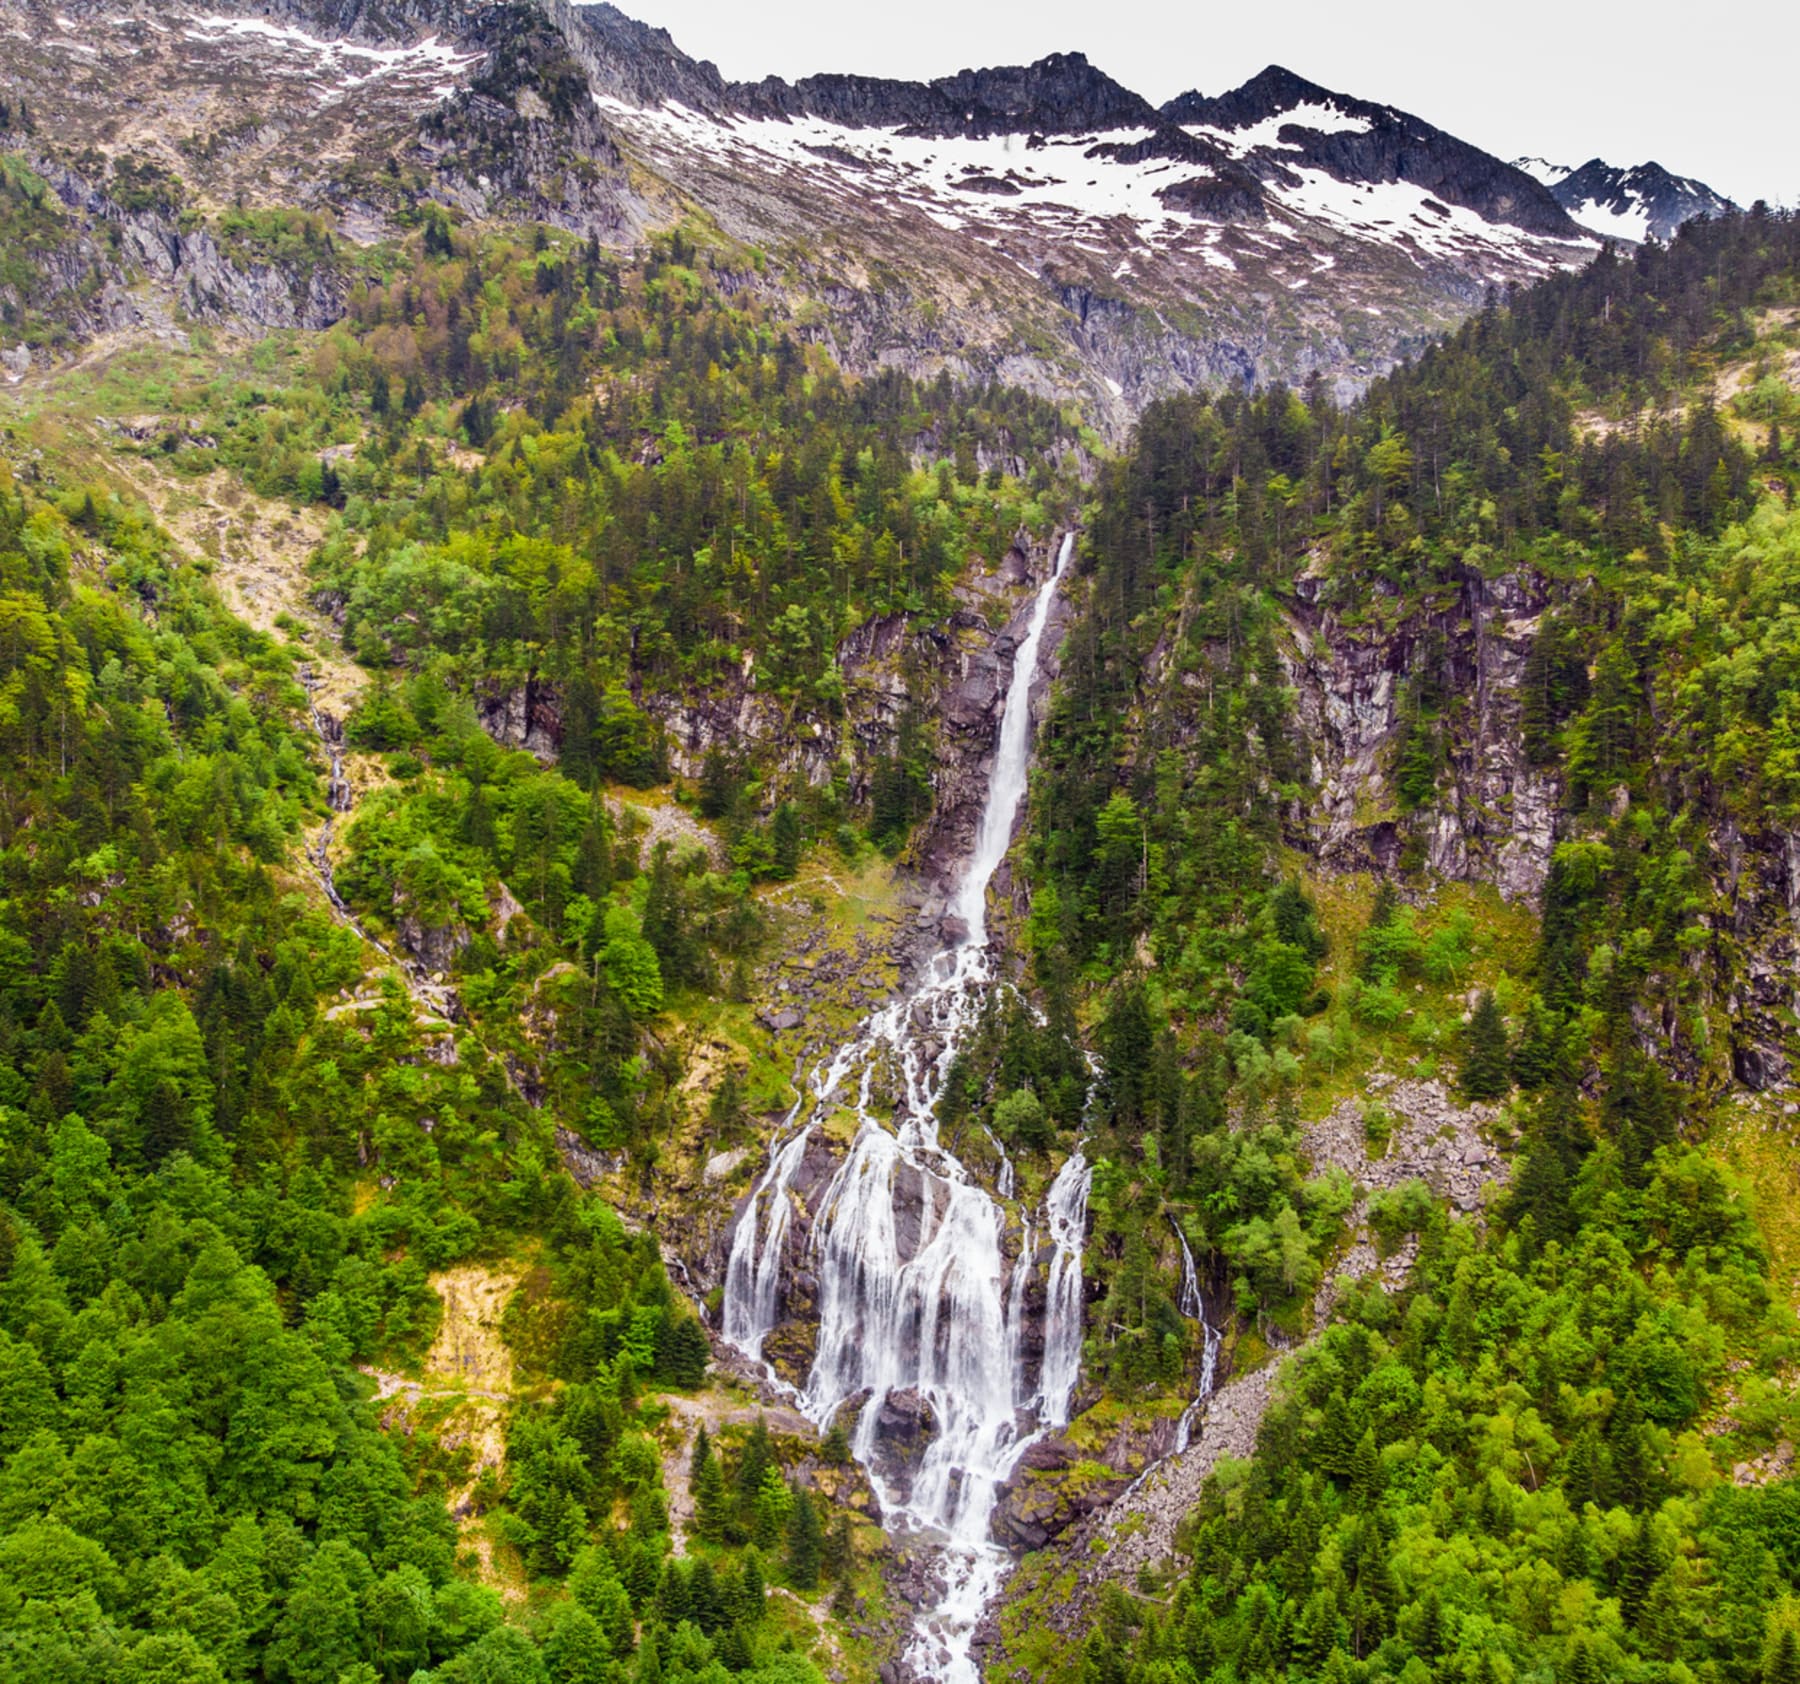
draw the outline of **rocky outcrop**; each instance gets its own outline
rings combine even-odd
[[[1294,728],[1310,763],[1310,789],[1287,813],[1288,840],[1331,871],[1422,872],[1428,879],[1491,884],[1510,902],[1538,903],[1559,841],[1599,833],[1595,821],[1627,812],[1632,795],[1622,787],[1596,812],[1572,813],[1557,771],[1533,764],[1524,749],[1522,706],[1530,658],[1552,596],[1549,581],[1528,571],[1487,577],[1469,568],[1407,615],[1394,613],[1392,588],[1376,584],[1374,599],[1340,604],[1323,557],[1300,576],[1290,603],[1284,670],[1295,695]],[[1636,1015],[1639,1044],[1684,1082],[1731,1080],[1762,1091],[1792,1079],[1796,1055],[1792,1025],[1800,1007],[1800,836],[1777,825],[1748,830],[1717,810],[1694,851],[1710,892],[1696,922],[1711,938],[1685,961],[1695,988],[1685,1004],[1669,988],[1644,999]],[[1409,810],[1396,789],[1396,771],[1420,696],[1434,697],[1439,775],[1428,800]],[[1691,1029],[1696,998],[1717,1029],[1709,1043]],[[1687,805],[1692,793],[1670,790],[1670,805]]]
[[[396,921],[396,933],[402,949],[418,967],[431,976],[442,977],[452,970],[457,956],[470,945],[472,937],[467,927],[460,924],[431,925],[410,914],[405,914]]]
[[[860,1406],[876,1408],[870,1465],[885,1487],[903,1503],[909,1501],[916,1471],[939,1427],[931,1402],[916,1389],[906,1388],[887,1392],[877,1405],[865,1398]]]
[[[259,253],[253,244],[223,244],[215,228],[180,218],[171,204],[137,205],[117,182],[71,168],[39,142],[26,149],[27,159],[53,190],[62,214],[62,242],[32,255],[30,281],[0,290],[12,315],[53,322],[79,338],[137,328],[174,336],[182,320],[254,330],[324,328],[341,318],[350,278],[325,239],[304,260]]]
[[[1296,693],[1296,724],[1311,757],[1311,793],[1292,817],[1296,840],[1330,868],[1392,871],[1403,862],[1426,866],[1438,879],[1491,882],[1510,900],[1533,900],[1542,888],[1555,842],[1561,792],[1556,779],[1528,762],[1520,732],[1520,699],[1525,669],[1548,593],[1545,582],[1521,573],[1489,578],[1468,569],[1451,595],[1389,627],[1362,605],[1353,623],[1331,602],[1328,584],[1317,570],[1303,574],[1290,610],[1291,645],[1284,665]],[[1446,735],[1446,768],[1433,802],[1413,815],[1402,810],[1392,773],[1407,723],[1408,689],[1445,698],[1439,729]]]
[[[523,684],[507,691],[491,691],[480,694],[475,698],[477,715],[488,736],[505,746],[526,751],[545,764],[555,762],[561,744],[563,725],[560,697],[555,688],[533,677]]]
[[[1794,1074],[1795,1046],[1793,1025],[1800,1012],[1800,833],[1774,828],[1750,836],[1728,822],[1718,830],[1715,893],[1719,911],[1707,919],[1714,931],[1710,980],[1729,1024],[1732,1075],[1747,1088],[1761,1092],[1787,1083]]]

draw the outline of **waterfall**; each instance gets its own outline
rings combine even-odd
[[[1180,1416],[1172,1448],[1163,1456],[1149,1462],[1129,1484],[1118,1500],[1121,1505],[1131,1498],[1157,1468],[1185,1453],[1191,1444],[1192,1432],[1214,1390],[1218,1355],[1222,1344],[1222,1331],[1206,1322],[1204,1301],[1199,1285],[1197,1267],[1188,1241],[1178,1222],[1172,1220],[1171,1225],[1176,1236],[1182,1257],[1182,1275],[1176,1306],[1183,1317],[1200,1321],[1203,1340],[1200,1376],[1195,1396]]]
[[[1029,697],[1051,604],[1073,555],[1074,534],[1065,535],[1015,655],[974,849],[953,898],[946,926],[961,933],[933,957],[915,991],[877,1010],[810,1078],[735,1229],[727,1272],[722,1329],[729,1342],[756,1359],[778,1316],[796,1179],[819,1124],[845,1108],[857,1121],[853,1145],[819,1200],[809,1259],[818,1278],[819,1328],[814,1364],[796,1402],[818,1424],[867,1391],[852,1443],[889,1515],[930,1538],[938,1549],[944,1592],[919,1620],[906,1660],[920,1677],[975,1684],[972,1636],[1005,1573],[1008,1558],[988,1537],[998,1489],[1038,1433],[1065,1424],[1079,1368],[1082,1313],[1081,1255],[1091,1171],[1079,1148],[1063,1165],[1046,1197],[1041,1228],[1023,1212],[1020,1250],[1009,1279],[1003,1250],[1014,1171],[1003,1150],[997,1198],[938,1139],[934,1107],[938,1087],[995,976],[987,942],[987,890],[1009,848],[1028,777],[1031,745]],[[932,1431],[904,1489],[883,1475],[875,1460],[882,1403],[897,1392],[914,1393],[930,1413]],[[1038,1258],[1040,1231],[1050,1247],[1043,1358],[1033,1382],[1024,1355],[1025,1283]],[[891,1119],[877,1116],[870,1089],[878,1067],[898,1086]]]
[[[1182,1255],[1182,1279],[1177,1308],[1183,1316],[1199,1320],[1202,1328],[1203,1340],[1201,1371],[1196,1396],[1184,1411],[1178,1423],[1175,1442],[1171,1454],[1179,1456],[1189,1448],[1193,1425],[1214,1390],[1217,1360],[1223,1333],[1206,1322],[1204,1302],[1199,1288],[1196,1264],[1185,1234],[1178,1223],[1172,1223]]]

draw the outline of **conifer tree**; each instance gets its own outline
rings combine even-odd
[[[1460,1084],[1464,1095],[1473,1100],[1492,1100],[1504,1097],[1511,1087],[1508,1040],[1505,1022],[1491,990],[1482,990],[1465,1032]]]
[[[796,1492],[787,1525],[787,1556],[789,1576],[795,1587],[802,1591],[813,1591],[818,1585],[824,1546],[824,1538],[815,1503],[810,1492],[802,1487]]]

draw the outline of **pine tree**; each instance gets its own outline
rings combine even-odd
[[[722,746],[714,745],[707,752],[703,760],[699,783],[699,810],[702,816],[715,822],[729,818],[736,812],[742,777]]]
[[[704,1540],[714,1543],[725,1543],[730,1525],[730,1500],[718,1456],[709,1454],[704,1461],[697,1462],[690,1479],[694,1499],[696,1532]]]
[[[841,1579],[848,1578],[854,1565],[854,1549],[848,1513],[840,1512],[825,1536],[821,1567],[827,1577]]]
[[[1782,1630],[1764,1667],[1764,1684],[1800,1684],[1800,1640],[1792,1626],[1786,1626]]]
[[[789,1576],[795,1588],[805,1592],[813,1591],[818,1585],[824,1547],[824,1538],[816,1506],[810,1492],[801,1487],[796,1493],[787,1524],[787,1556]]]
[[[782,880],[791,880],[798,870],[803,840],[803,833],[799,811],[792,802],[784,802],[776,810],[771,829],[772,863],[773,875]]]
[[[743,1556],[740,1596],[740,1618],[751,1625],[760,1622],[764,1615],[767,1596],[760,1552],[753,1546],[746,1549]]]
[[[1511,1077],[1518,1086],[1528,1091],[1542,1087],[1552,1080],[1564,1060],[1561,1042],[1561,1024],[1535,993],[1526,1004],[1518,1037],[1510,1055]]]
[[[738,1497],[746,1506],[753,1505],[762,1487],[765,1475],[775,1464],[776,1459],[765,1416],[759,1414],[746,1439],[737,1469],[735,1485]]]
[[[1627,1546],[1620,1558],[1617,1571],[1620,1609],[1628,1625],[1637,1625],[1651,1588],[1660,1570],[1659,1553],[1648,1516],[1640,1515]]]
[[[1465,1096],[1473,1100],[1493,1100],[1505,1097],[1511,1086],[1508,1039],[1505,1022],[1491,990],[1482,990],[1464,1035],[1460,1085]]]

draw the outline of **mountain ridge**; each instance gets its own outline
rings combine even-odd
[[[1156,108],[1075,51],[916,82],[835,73],[739,83],[616,7],[555,0],[269,0],[216,0],[187,16],[125,0],[0,0],[18,47],[0,85],[42,115],[30,157],[92,200],[119,157],[151,158],[195,198],[216,204],[297,204],[329,216],[358,243],[385,237],[432,199],[467,217],[543,220],[616,249],[635,246],[652,230],[690,222],[804,314],[846,368],[1003,380],[1076,403],[1115,438],[1159,394],[1320,378],[1345,397],[1501,289],[1586,261],[1599,243],[1544,184],[1412,114],[1331,91],[1277,65],[1222,95],[1185,94]],[[133,309],[130,265],[113,277],[113,315]],[[168,246],[174,224],[146,234]]]

